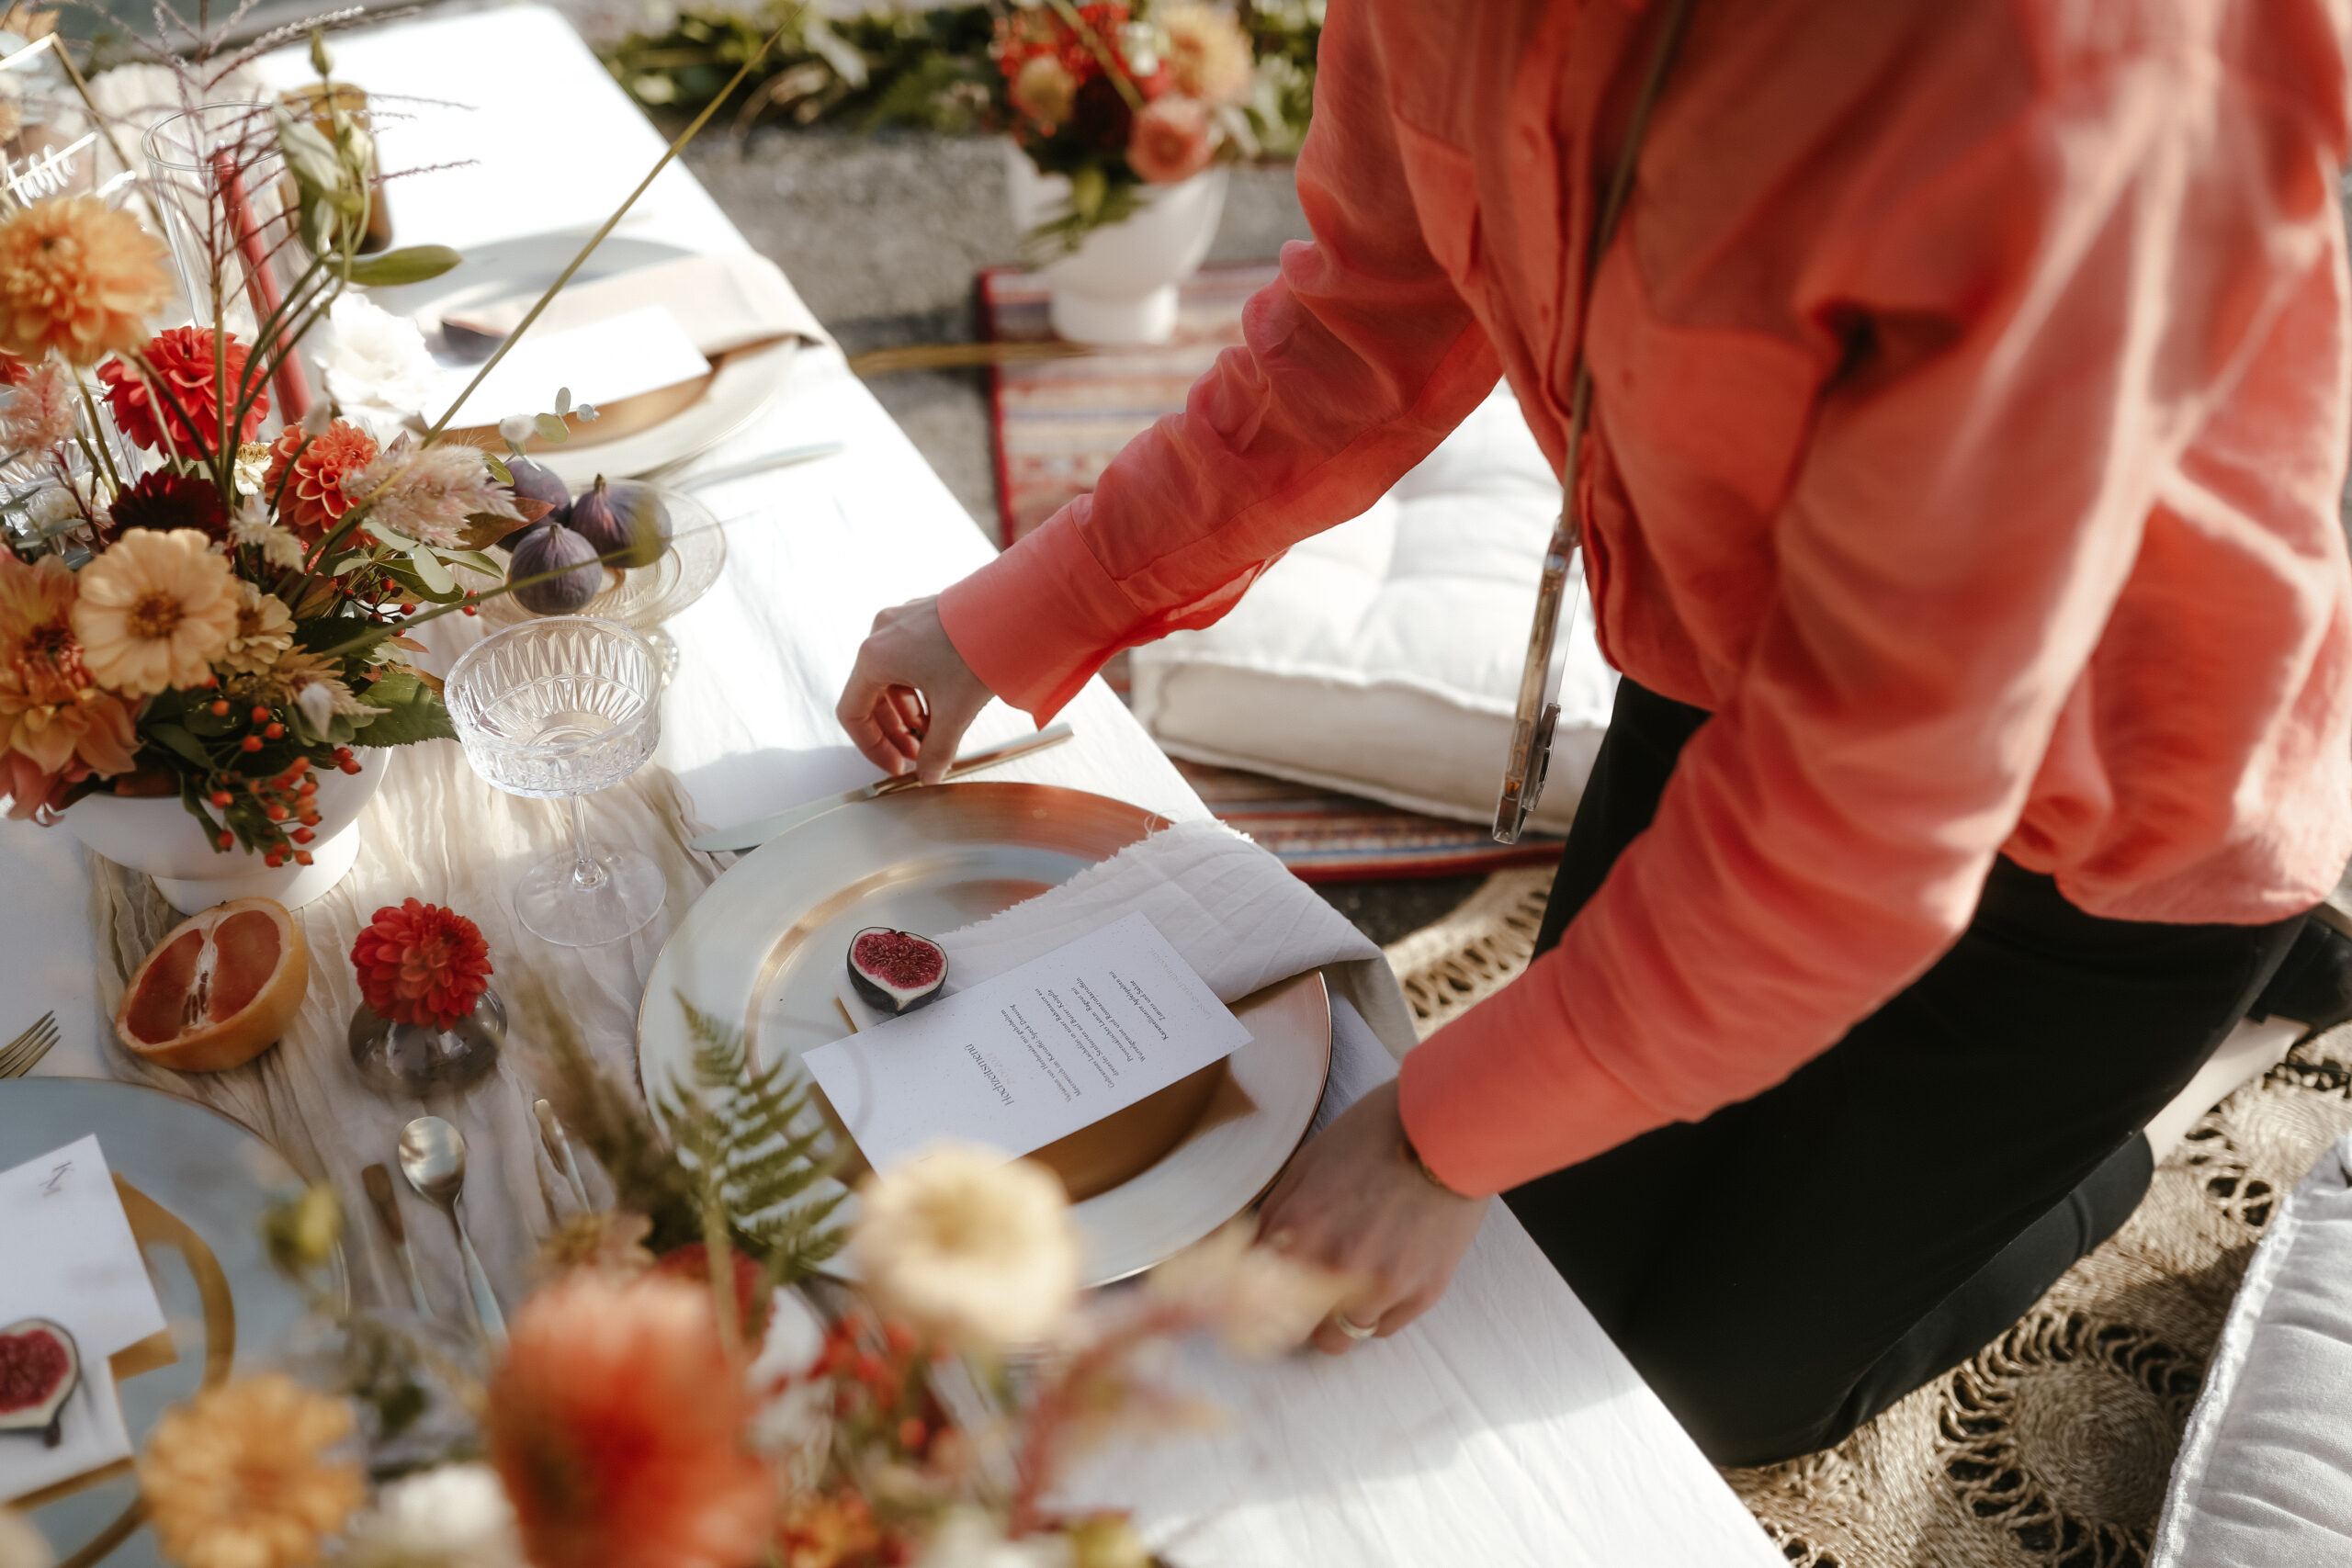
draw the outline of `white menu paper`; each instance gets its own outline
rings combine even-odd
[[[62,1411],[60,1446],[45,1449],[38,1436],[11,1433],[0,1447],[0,1501],[21,1497],[128,1458],[132,1451],[107,1358],[165,1329],[164,1314],[96,1138],[91,1135],[0,1174],[0,1329],[30,1317],[56,1323],[73,1336],[81,1366],[80,1381]]]
[[[848,1039],[810,1050],[802,1058],[871,1166],[880,1169],[942,1137],[985,1144],[1017,1157],[1054,1142],[1219,1060],[1250,1040],[1250,1032],[1143,914],[1135,912],[1046,955]]]

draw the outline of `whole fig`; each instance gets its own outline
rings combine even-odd
[[[571,494],[560,479],[549,469],[526,458],[511,457],[503,460],[513,480],[512,489],[526,518],[535,523],[542,516],[551,516],[560,520],[571,503]],[[522,531],[508,524],[506,535],[490,541],[494,547],[510,551],[519,540]],[[546,510],[534,516],[533,502]]]
[[[535,615],[568,615],[582,611],[604,585],[605,574],[593,544],[579,533],[550,517],[514,536],[507,581],[526,583],[513,591],[517,603]],[[537,581],[526,581],[551,571],[560,573]]]
[[[588,539],[610,564],[629,568],[648,567],[658,561],[668,541],[670,525],[667,510],[651,486],[626,481],[611,484],[600,474],[590,490],[573,501],[568,521],[570,526]]]
[[[570,504],[571,498],[566,486],[551,470],[527,458],[510,457],[503,460],[513,479],[513,489],[517,498],[545,502],[554,513],[560,513]]]

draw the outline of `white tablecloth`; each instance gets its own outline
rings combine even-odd
[[[1088,1483],[1102,1498],[1129,1504],[1177,1562],[1204,1564],[1770,1568],[1782,1559],[1499,1204],[1442,1304],[1414,1329],[1332,1362],[1317,1357],[1241,1370],[1198,1359],[1191,1375],[1238,1416],[1224,1437],[1133,1454]],[[660,761],[675,771],[707,822],[729,823],[871,779],[831,718],[833,698],[876,610],[949,583],[989,555],[988,541],[833,351],[802,353],[781,400],[752,426],[702,460],[712,467],[832,436],[848,444],[843,457],[713,486],[701,495],[729,525],[728,570],[711,594],[671,624],[684,664],[665,700]],[[388,169],[480,159],[395,187],[401,242],[478,245],[524,233],[592,226],[658,156],[662,142],[555,12],[520,6],[337,39],[338,73],[376,93],[484,106],[474,113],[428,108],[380,127]],[[83,852],[66,833],[0,827],[0,1027],[54,1008],[65,1037],[42,1072],[108,1077],[106,1021],[95,1011]],[[997,775],[1096,790],[1182,819],[1206,810],[1118,702],[1096,682],[1069,708],[1076,740]],[[673,165],[625,230],[712,251],[745,243],[688,174]],[[1367,1030],[1340,1030],[1329,1111],[1394,1071]],[[974,728],[975,745],[1023,732],[1026,718],[993,705]],[[298,51],[267,62],[277,80],[300,82],[308,70]]]

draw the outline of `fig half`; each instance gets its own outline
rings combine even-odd
[[[857,994],[875,1009],[893,1016],[910,1012],[940,996],[947,972],[947,957],[938,944],[916,933],[876,926],[860,931],[852,938],[847,955],[848,971]]]
[[[62,1409],[80,1381],[79,1352],[70,1333],[49,1320],[27,1319],[0,1329],[0,1432],[41,1432],[45,1447],[56,1447],[61,1440]]]

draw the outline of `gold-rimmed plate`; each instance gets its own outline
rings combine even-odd
[[[1034,784],[977,781],[899,793],[842,808],[788,831],[747,855],[707,890],[673,933],[650,975],[639,1025],[639,1070],[650,1095],[688,1077],[692,1047],[677,997],[717,1017],[741,1021],[760,1062],[797,1055],[850,1032],[835,996],[849,936],[867,925],[940,933],[964,927],[1045,891],[1167,824],[1143,808],[1085,792]],[[1319,974],[1308,974],[1244,998],[1233,1008],[1253,1038],[1210,1075],[1172,1087],[1157,1111],[1140,1105],[1057,1147],[1089,1171],[1125,1177],[1075,1203],[1091,1285],[1148,1269],[1238,1214],[1271,1183],[1307,1130],[1329,1075],[1331,1043],[1329,995]],[[1163,1119],[1181,1106],[1183,1123],[1170,1129]]]
[[[200,1105],[145,1086],[97,1079],[28,1077],[0,1083],[0,1168],[11,1168],[94,1133],[118,1184],[171,1330],[172,1350],[128,1377],[119,1356],[117,1390],[132,1441],[140,1443],[164,1409],[286,1348],[310,1306],[301,1291],[270,1265],[261,1229],[269,1204],[301,1191],[301,1179],[268,1145],[236,1122]],[[126,1466],[51,1490],[28,1512],[69,1568],[104,1561],[111,1568],[151,1568],[159,1562],[151,1533],[141,1528],[136,1481]],[[331,1294],[340,1299],[344,1285],[340,1254],[334,1263]]]

